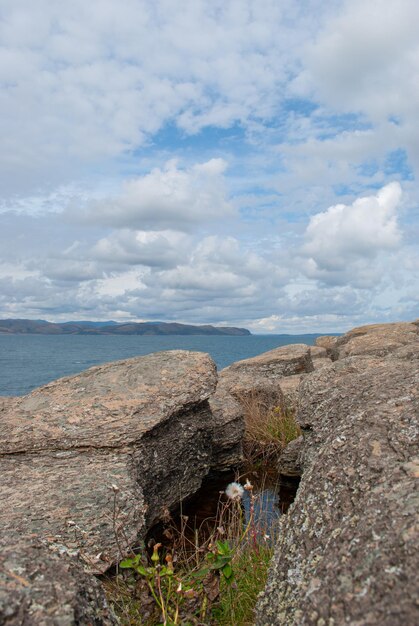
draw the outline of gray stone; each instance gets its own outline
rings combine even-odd
[[[166,510],[197,490],[214,460],[212,441],[214,420],[207,401],[216,386],[216,367],[207,354],[174,351],[98,366],[76,376],[61,379],[36,390],[27,396],[0,405],[0,537],[5,537],[14,529],[24,537],[34,534],[52,545],[76,550],[92,572],[102,572],[121,558],[156,519]]]
[[[104,593],[99,582],[92,576],[85,573],[79,561],[57,551],[53,552],[36,539],[22,539],[13,534],[0,539],[0,624],[10,626],[112,626],[118,624],[107,605]]]
[[[332,351],[334,359],[341,359],[350,356],[363,355],[384,356],[404,346],[412,343],[419,342],[419,329],[417,325],[413,323],[395,323],[391,324],[378,324],[359,327],[352,330],[337,339],[336,343]]]
[[[282,452],[278,460],[278,465],[277,467],[279,475],[294,478],[301,476],[302,472],[302,468],[300,458],[303,446],[303,437],[302,435],[288,444]]]
[[[313,365],[310,353],[310,347],[304,344],[295,344],[274,349],[258,356],[237,362],[221,371],[219,377],[219,388],[228,391],[244,408],[246,412],[251,404],[257,404],[263,409],[270,409],[275,406],[294,405],[296,392],[302,374],[313,371]]]
[[[245,427],[243,407],[238,403],[228,391],[221,386],[217,386],[216,392],[210,397],[209,402],[211,412],[214,420],[212,444],[213,446],[213,456],[211,464],[214,469],[219,470],[226,468],[230,468],[243,460],[243,440]]]
[[[258,626],[293,626],[350,624],[356,626],[416,626],[419,622],[419,607],[417,600],[419,561],[419,529],[418,525],[419,503],[418,481],[419,471],[419,361],[398,358],[385,350],[386,358],[369,357],[348,357],[305,377],[301,385],[298,419],[304,432],[304,443],[300,455],[304,470],[295,502],[280,523],[279,537],[266,588],[258,604],[256,622]],[[392,332],[387,347],[395,340]]]

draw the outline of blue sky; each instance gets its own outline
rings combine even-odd
[[[0,14],[0,316],[66,320],[77,319],[154,320],[243,325],[255,332],[341,332],[359,324],[419,318],[419,225],[417,172],[419,167],[419,42],[417,36],[419,5],[413,0],[330,1],[310,0],[185,0],[181,9],[175,0],[137,0],[65,3],[47,0],[2,0]]]

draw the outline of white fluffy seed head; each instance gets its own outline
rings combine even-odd
[[[231,482],[227,487],[225,491],[227,497],[232,500],[240,500],[243,496],[244,492],[244,488],[241,484],[236,482]]]

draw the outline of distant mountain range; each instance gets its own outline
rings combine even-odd
[[[128,323],[118,323],[113,321],[99,322],[86,321],[51,323],[44,320],[10,319],[0,320],[0,334],[36,334],[55,335],[62,334],[93,335],[190,335],[233,335],[242,336],[251,334],[249,330],[243,328],[229,327],[217,327],[210,325],[201,325],[197,326],[177,323],[154,322]]]

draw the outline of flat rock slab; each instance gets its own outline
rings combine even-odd
[[[178,350],[152,354],[147,356],[110,363],[91,368],[78,375],[60,379],[37,389],[26,396],[6,402],[0,416],[0,454],[86,447],[110,448],[132,445],[148,431],[170,417],[173,413],[206,400],[216,387],[216,368],[208,355]]]
[[[416,626],[419,622],[418,588],[419,580],[419,489],[419,361],[393,356],[385,358],[349,357],[323,368],[306,377],[301,385],[298,418],[304,433],[304,443],[299,458],[303,463],[304,471],[295,502],[281,521],[280,536],[269,575],[266,590],[258,605],[256,625],[321,626],[350,624],[354,626]]]
[[[310,372],[314,369],[309,345],[301,344],[295,344],[277,348],[255,357],[239,361],[221,371],[219,377],[219,388],[228,391],[247,411],[254,402],[268,409],[276,406],[295,405],[295,394],[299,384],[301,375]]]
[[[412,343],[419,342],[419,326],[414,323],[409,323],[382,324],[371,325],[355,328],[337,339],[335,344],[332,349],[332,356],[335,360],[351,356],[361,355],[384,356],[402,347]]]
[[[313,371],[313,367],[310,352],[310,346],[303,344],[294,344],[276,348],[255,357],[239,361],[234,363],[222,371],[223,376],[233,378],[235,374],[239,377],[247,373],[254,376],[264,376],[266,380],[272,379],[276,380],[280,377],[289,376]]]
[[[216,367],[208,355],[183,351],[171,351],[94,367],[79,375],[61,379],[43,387],[22,398],[15,398],[0,404],[0,539],[16,529],[22,537],[36,535],[53,547],[61,547],[70,553],[77,551],[91,572],[100,573],[119,560],[161,513],[198,489],[213,460],[212,441],[214,422],[208,402],[216,387]]]

